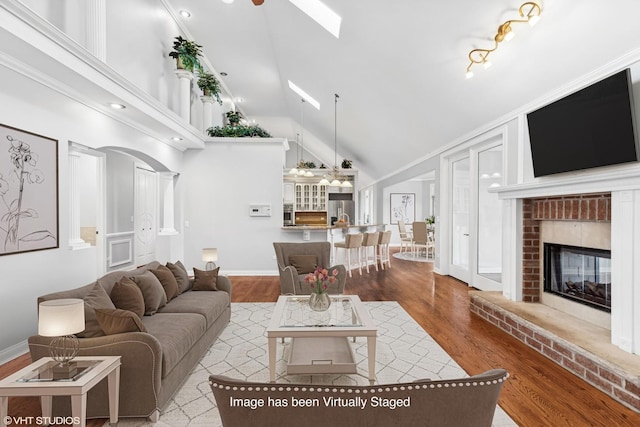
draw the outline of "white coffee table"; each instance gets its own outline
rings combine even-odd
[[[278,299],[267,332],[270,382],[274,382],[276,377],[276,351],[278,338],[292,337],[290,361],[296,358],[306,357],[311,350],[321,348],[325,354],[318,359],[310,358],[307,365],[308,373],[340,373],[349,372],[343,366],[356,366],[353,360],[346,364],[336,363],[336,359],[350,352],[354,356],[346,338],[367,337],[368,377],[372,385],[375,380],[375,364],[377,328],[357,295],[331,295],[331,307],[325,312],[313,312],[308,305],[308,295],[281,295]],[[302,353],[294,355],[297,347]],[[304,373],[299,370],[295,373]],[[303,354],[306,348],[307,354]]]
[[[108,392],[110,419],[112,425],[118,422],[119,398],[120,356],[81,356],[74,359],[78,367],[78,372],[73,379],[53,380],[52,369],[56,364],[50,357],[44,357],[0,381],[0,426],[6,427],[9,419],[8,412],[8,396],[41,396],[42,418],[38,420],[34,419],[37,424],[49,424],[48,420],[52,420],[52,396],[70,396],[74,425],[85,427],[86,423],[86,410],[87,392],[104,378],[108,376]]]

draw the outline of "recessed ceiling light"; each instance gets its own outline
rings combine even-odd
[[[222,0],[223,2],[223,3],[227,4],[231,4],[235,1],[233,0]]]
[[[116,109],[125,109],[126,107],[125,105],[117,103],[109,103],[110,107]]]
[[[184,139],[180,137],[172,137],[172,139],[171,137],[172,141],[177,142],[181,141]]]
[[[317,109],[320,110],[320,105],[318,101],[317,101],[303,90],[289,80],[288,81],[289,87],[306,101]]]
[[[229,74],[226,72],[220,72],[219,74],[222,76],[226,76]]]
[[[339,38],[339,35],[341,23],[341,17],[319,0],[289,0],[293,4],[310,17],[325,29],[337,38]]]
[[[235,102],[241,103],[245,101],[244,98],[238,97],[236,99],[235,97]]]
[[[192,16],[190,12],[187,10],[180,10],[179,14],[184,18],[190,18]]]

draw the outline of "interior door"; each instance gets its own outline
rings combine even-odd
[[[450,233],[451,238],[450,255],[450,264],[449,269],[450,275],[463,281],[469,283],[469,240],[470,200],[470,161],[469,156],[452,161],[451,166],[450,192],[451,196],[450,219],[451,228]]]
[[[138,167],[137,166],[135,175],[136,179],[135,192],[135,220],[134,224],[135,230],[135,253],[136,265],[142,265],[155,260],[155,246],[157,230],[156,224],[157,220],[156,212],[157,206],[157,173]]]

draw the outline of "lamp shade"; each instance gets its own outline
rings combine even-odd
[[[202,261],[207,262],[214,262],[218,260],[217,248],[203,248],[202,253]]]
[[[79,333],[85,329],[84,302],[82,299],[58,299],[45,301],[39,304],[38,334],[42,336],[53,337],[57,337]]]

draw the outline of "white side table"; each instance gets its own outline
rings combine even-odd
[[[108,376],[108,386],[110,421],[112,425],[118,422],[119,400],[120,356],[81,356],[74,359],[78,366],[78,373],[72,379],[52,380],[52,369],[56,363],[50,357],[44,357],[0,381],[0,426],[6,427],[8,419],[8,396],[41,396],[42,416],[41,424],[48,424],[52,417],[52,396],[70,396],[74,426],[77,420],[81,427],[86,427],[86,414],[87,392],[104,378]]]

